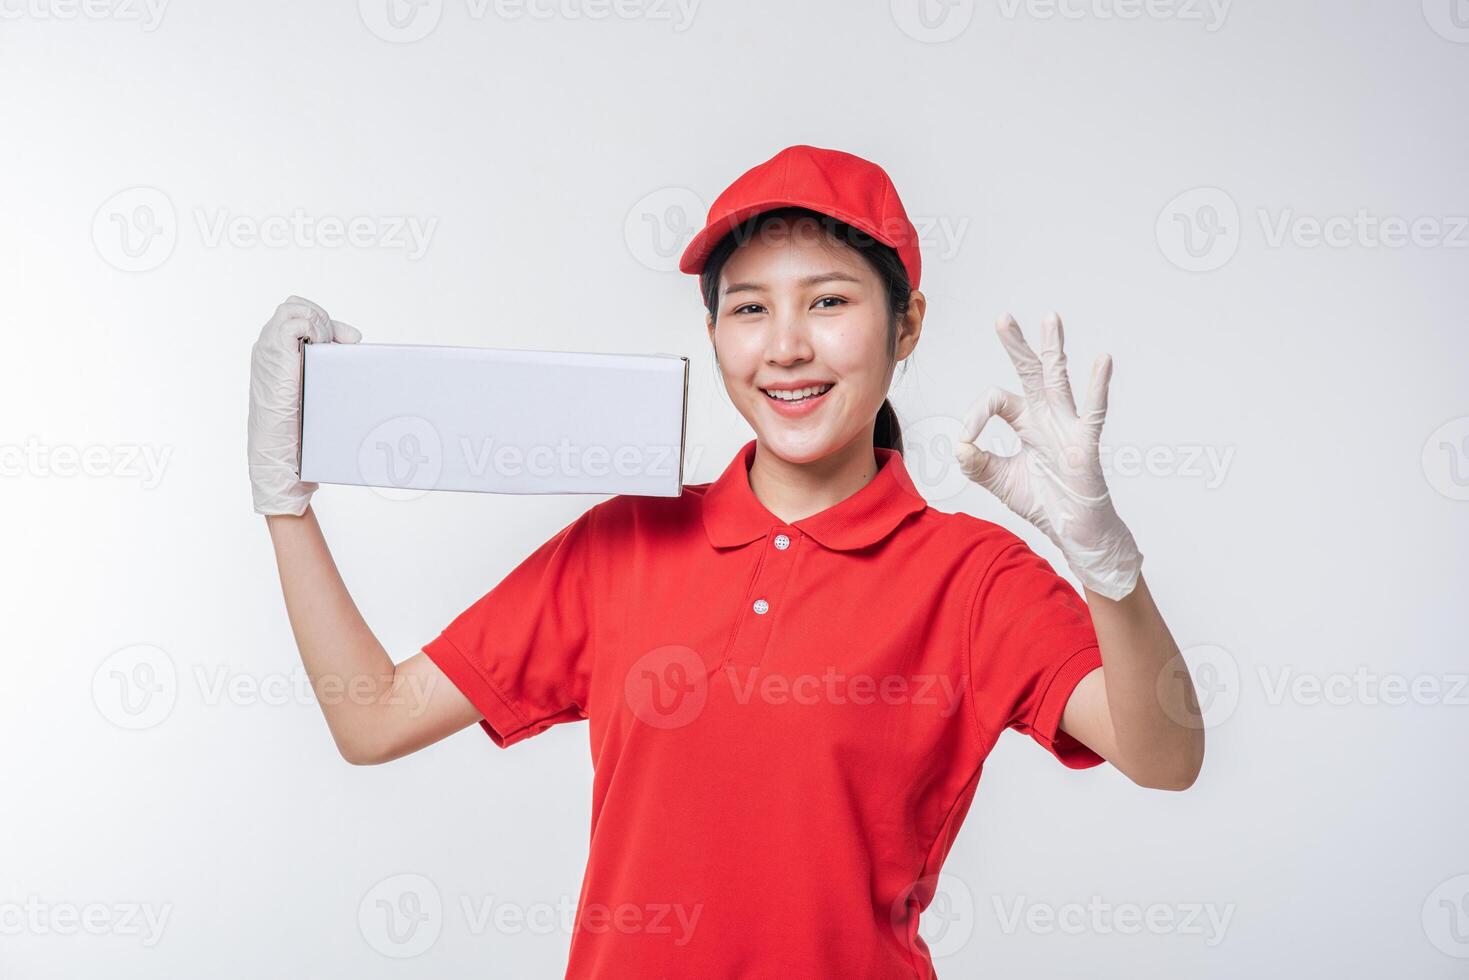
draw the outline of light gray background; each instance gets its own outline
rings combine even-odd
[[[1048,308],[1065,315],[1074,376],[1105,350],[1116,360],[1107,442],[1117,505],[1141,542],[1150,585],[1205,692],[1212,729],[1203,777],[1184,795],[1142,791],[1109,767],[1073,773],[1013,733],[995,751],[941,887],[948,923],[929,922],[941,977],[1459,977],[1469,974],[1465,602],[1469,467],[1466,315],[1469,6],[1460,0],[1368,4],[1087,0],[929,5],[704,1],[692,10],[633,0],[598,20],[590,7],[428,1],[389,24],[386,1],[240,4],[10,1],[0,8],[0,275],[5,707],[0,713],[0,974],[22,977],[560,977],[570,935],[541,914],[574,901],[585,856],[590,772],[584,725],[564,727],[502,752],[475,728],[389,766],[355,769],[339,759],[301,678],[262,518],[252,514],[243,454],[249,346],[278,301],[295,291],[379,341],[687,353],[692,360],[689,483],[713,478],[748,436],[709,357],[694,280],[669,270],[688,226],[733,177],[792,142],[844,148],[882,163],[925,231],[927,330],[893,395],[933,504],[1005,523],[1064,571],[1059,555],[983,492],[938,467],[956,418],[992,384],[1017,384],[990,324],[1007,309],[1032,333]],[[412,495],[327,487],[316,506],[353,596],[396,660],[408,657],[527,553],[598,498]],[[298,209],[313,222],[366,218],[357,246],[318,236],[275,248],[240,234]],[[1334,245],[1310,244],[1311,221],[1367,216]],[[1383,245],[1371,222],[1418,222],[1415,241]],[[418,898],[428,914],[410,934],[383,913]],[[433,230],[411,248],[392,232],[397,217]]]

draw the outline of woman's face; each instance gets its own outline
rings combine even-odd
[[[734,251],[720,273],[718,317],[707,324],[728,393],[763,445],[788,462],[803,463],[820,459],[865,436],[869,446],[876,415],[887,393],[896,361],[906,357],[916,343],[923,299],[916,291],[914,308],[900,324],[896,355],[889,352],[889,312],[884,287],[876,272],[856,250],[831,238],[815,220],[805,216],[793,222],[775,219]]]

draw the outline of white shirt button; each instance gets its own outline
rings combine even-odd
[[[769,608],[769,604],[766,599],[762,598],[755,601],[753,605],[753,609],[756,614],[765,614]]]
[[[779,550],[785,550],[790,546],[791,540],[786,534],[778,534],[774,540],[774,546]]]

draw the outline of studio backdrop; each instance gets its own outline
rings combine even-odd
[[[1060,310],[1073,366],[1110,352],[1115,365],[1102,456],[1114,501],[1144,550],[1148,580],[1199,689],[1209,748],[1201,778],[1185,793],[1142,792],[1111,766],[1071,771],[1013,732],[1000,739],[922,927],[941,978],[1462,977],[1469,968],[1469,666],[1465,654],[1469,579],[1468,192],[1469,9],[1459,0],[1364,4],[1246,0],[885,0],[865,4],[711,0],[451,0],[212,4],[189,0],[6,0],[0,7],[0,500],[5,708],[0,713],[0,975],[21,978],[561,976],[586,855],[592,772],[586,724],[561,725],[524,745],[500,750],[475,726],[392,764],[349,766],[335,749],[294,647],[264,519],[253,512],[244,455],[250,345],[286,295],[306,295],[377,343],[670,354],[690,358],[685,484],[711,481],[752,434],[721,386],[695,281],[675,266],[721,187],[793,143],[839,148],[878,162],[894,177],[921,238],[928,312],[921,341],[892,384],[910,472],[931,506],[1000,523],[1069,575],[1051,543],[959,473],[952,452],[964,413],[990,386],[1016,384],[991,324],[1008,310],[1028,329]],[[353,598],[396,662],[413,655],[538,546],[602,496],[507,495],[323,486],[313,504]],[[982,441],[1004,451],[1014,437],[996,421]]]

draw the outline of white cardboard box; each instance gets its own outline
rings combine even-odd
[[[635,355],[361,343],[304,345],[299,478],[305,481],[390,488],[453,490],[522,494],[581,493],[677,496],[681,494],[687,399],[688,358],[669,354]]]

